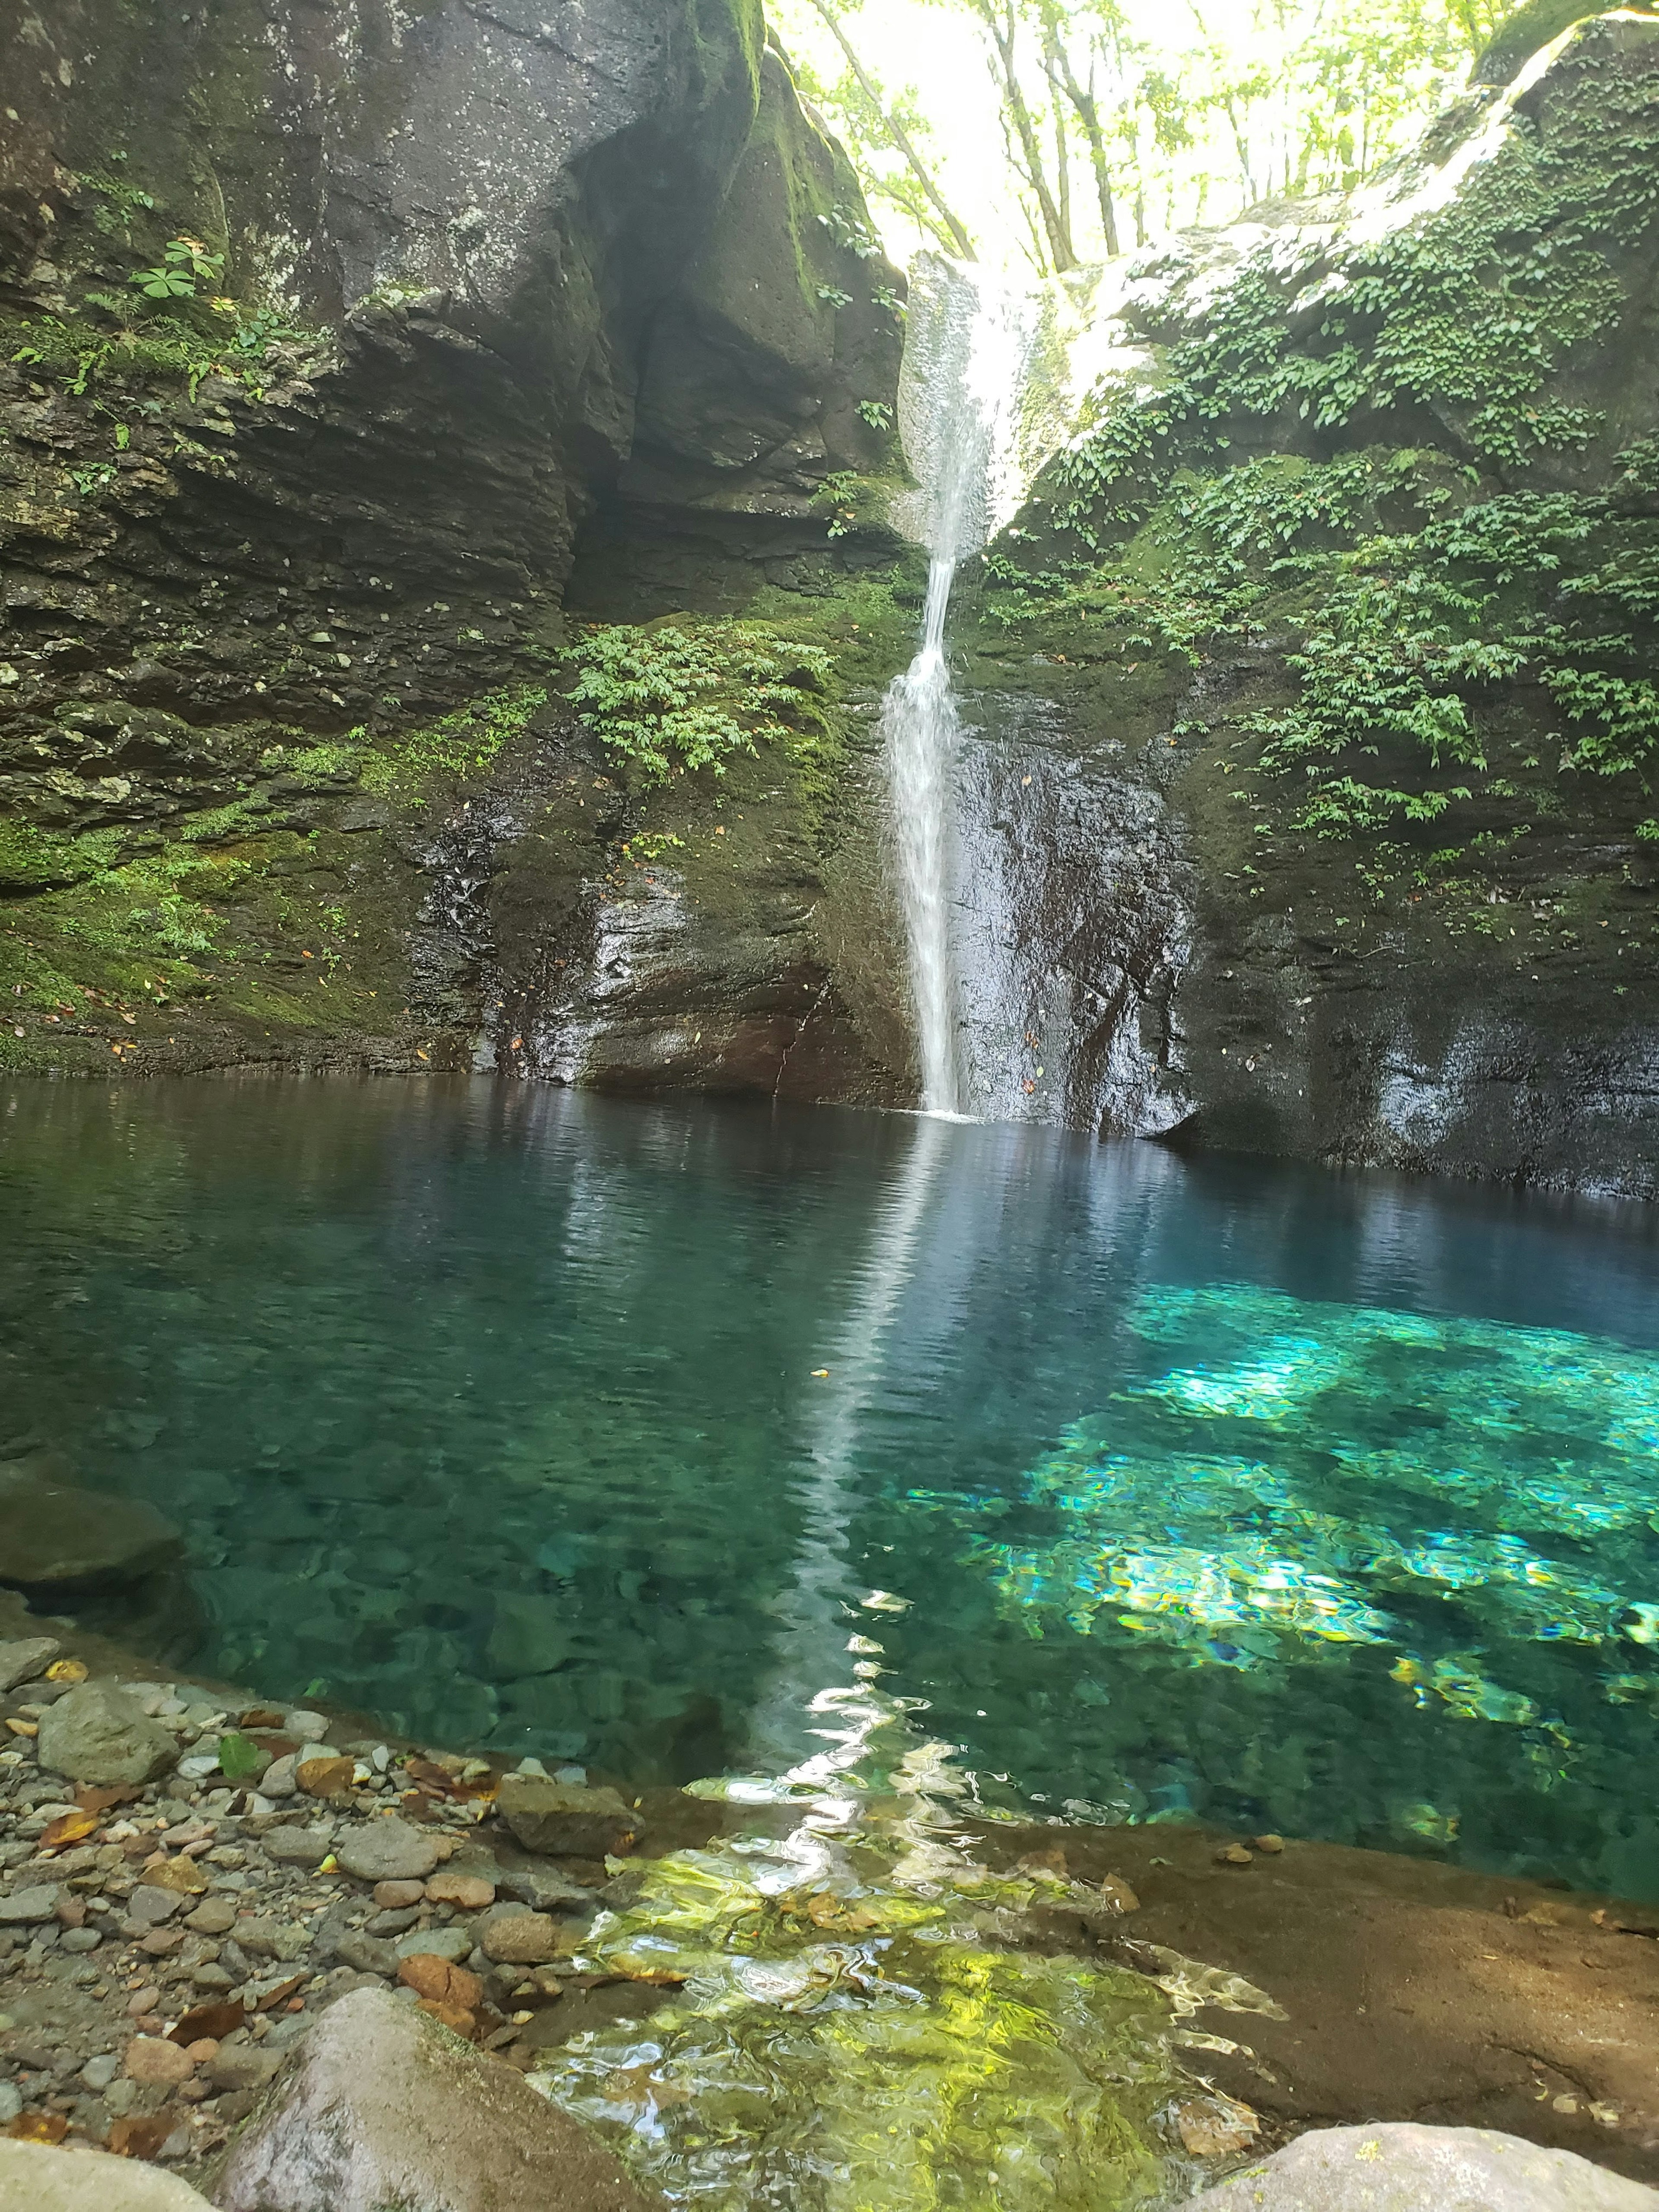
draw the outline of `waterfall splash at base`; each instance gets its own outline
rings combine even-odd
[[[898,888],[905,923],[924,1111],[952,1115],[963,1112],[968,1088],[958,1048],[958,989],[951,928],[955,853],[952,766],[962,728],[945,652],[945,623],[957,568],[962,559],[982,548],[1017,507],[1024,482],[1021,409],[1042,318],[1037,299],[1004,289],[982,272],[928,255],[914,271],[901,413],[906,453],[921,486],[912,520],[932,558],[921,648],[910,668],[892,684],[884,703],[882,723],[893,813]]]

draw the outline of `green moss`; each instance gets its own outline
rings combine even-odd
[[[1531,57],[1588,15],[1599,12],[1594,6],[1587,7],[1583,0],[1525,0],[1501,25],[1475,64],[1472,77],[1478,85],[1508,85]],[[1639,11],[1644,0],[1635,0]]]
[[[664,781],[671,773],[706,769],[724,775],[728,755],[756,751],[762,742],[801,750],[823,732],[824,718],[813,696],[824,691],[833,672],[833,659],[823,647],[799,641],[759,623],[665,623],[645,628],[623,625],[594,627],[562,655],[576,676],[570,702],[608,748],[634,768],[647,785]]]
[[[361,780],[366,789],[410,805],[420,803],[437,782],[482,774],[493,763],[509,738],[520,733],[548,702],[545,686],[520,684],[496,690],[442,718],[362,754],[355,748],[313,749],[312,762],[331,749],[361,764]]]

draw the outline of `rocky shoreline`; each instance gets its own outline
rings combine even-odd
[[[571,1766],[550,1774],[376,1736],[364,1723],[171,1680],[132,1680],[113,1648],[8,1607],[5,1626],[41,1630],[0,1644],[0,2208],[73,2212],[79,2188],[94,2160],[100,2211],[168,2212],[208,2200],[232,2212],[301,2212],[404,2203],[458,2212],[544,2205],[616,2212],[663,2200],[596,2136],[525,2081],[592,2031],[647,2018],[678,1992],[678,1976],[588,1941],[605,1914],[628,1914],[653,1864],[768,1815],[666,1789],[632,1800]],[[1357,2119],[1401,2122],[1400,2158],[1487,2155],[1449,2142],[1477,2122],[1486,2143],[1536,2148],[1541,2163],[1516,2205],[1659,2205],[1659,2110],[1650,2084],[1659,1968],[1655,1916],[1384,1855],[1261,1839],[1252,1848],[1194,1829],[1020,1829],[1002,1823],[977,1838],[974,1855],[1038,1893],[996,1929],[1009,1952],[1131,1968],[1172,1995],[1192,2083],[1164,2118],[1178,2187],[1222,2179],[1245,2158]]]

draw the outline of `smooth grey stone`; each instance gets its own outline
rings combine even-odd
[[[475,1945],[470,1929],[457,1926],[414,1930],[405,1935],[394,1948],[399,1960],[418,1955],[432,1955],[459,1964],[468,1957]]]
[[[1659,2193],[1566,2152],[1543,2148],[1514,2136],[1478,2129],[1400,2123],[1324,2130],[1307,2134],[1272,2156],[1253,2163],[1189,2203],[1186,2212],[1659,2212]]]
[[[298,2212],[319,2205],[492,2206],[494,2212],[544,2212],[554,2203],[602,2212],[645,2212],[648,2201],[615,2156],[507,2068],[471,2048],[388,1991],[364,1990],[342,1998],[318,2019],[292,2067],[271,2090],[283,2101],[245,2130],[230,2150],[215,2194],[221,2212]]]
[[[398,1817],[376,1817],[352,1832],[338,1850],[339,1863],[346,1872],[367,1883],[389,1880],[425,1880],[438,1866],[438,1852],[432,1839]]]
[[[90,1680],[74,1688],[42,1714],[35,1743],[41,1767],[86,1784],[141,1785],[171,1770],[178,1759],[178,1744],[168,1731],[147,1717],[137,1699],[112,1681]]]
[[[59,1885],[51,1884],[33,1886],[0,1896],[0,1925],[23,1925],[48,1922],[53,1917],[60,1893]]]

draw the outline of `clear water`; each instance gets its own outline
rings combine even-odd
[[[1089,1142],[1050,1131],[835,1113],[616,1102],[530,1086],[245,1083],[0,1091],[0,1449],[58,1445],[94,1486],[152,1498],[186,1529],[190,1599],[168,1613],[164,1655],[276,1694],[329,1696],[430,1738],[578,1759],[643,1783],[798,1760],[856,1692],[915,1701],[915,1727],[953,1745],[987,1800],[1114,1818],[1192,1819],[1428,1852],[1659,1896],[1651,1748],[1659,1698],[1659,1279],[1646,1215]]]

